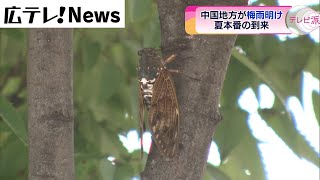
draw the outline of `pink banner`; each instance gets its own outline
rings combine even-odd
[[[185,10],[185,29],[188,34],[291,34],[291,31],[287,28],[286,23],[286,16],[291,6],[188,6]]]

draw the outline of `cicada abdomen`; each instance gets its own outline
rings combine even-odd
[[[138,53],[141,57],[138,69],[139,84],[140,120],[140,134],[141,140],[144,129],[144,108],[148,109],[148,123],[154,141],[161,154],[171,159],[175,154],[177,150],[179,127],[179,110],[174,83],[169,72],[166,67],[165,64],[173,59],[175,56],[171,56],[166,60],[164,62],[159,54],[159,50],[151,48],[147,48],[139,51]],[[141,149],[142,147],[142,139],[141,141]]]

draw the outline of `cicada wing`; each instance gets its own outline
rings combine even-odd
[[[155,142],[157,147],[162,154],[167,157],[172,158],[175,154],[177,150],[178,139],[179,127],[179,111],[177,99],[174,84],[169,72],[164,68],[159,74],[155,82],[151,104],[148,117],[149,123],[150,128]]]

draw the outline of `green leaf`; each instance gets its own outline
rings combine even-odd
[[[142,48],[141,44],[135,43],[131,41],[126,41],[124,45],[123,44],[126,53],[125,54],[125,62],[124,60],[125,67],[127,74],[127,78],[128,78],[136,80],[137,73],[136,68],[138,64],[139,58],[139,57],[137,54],[138,50],[142,49]]]
[[[286,101],[288,97],[293,96],[299,97],[301,93],[301,83],[302,71],[307,71],[312,72],[315,76],[319,77],[319,72],[318,45],[313,43],[308,37],[303,36],[280,43],[274,36],[261,36],[243,37],[237,41],[244,50],[246,54],[240,52],[235,49],[232,52],[232,56],[234,57],[251,71],[252,71],[255,76],[259,78],[259,81],[267,84],[273,91],[282,104],[274,106],[273,112],[277,112],[272,116],[264,117],[267,122],[269,117],[272,122],[273,122],[274,129],[293,150],[301,156],[306,156],[306,158],[314,162],[318,160],[313,152],[295,128],[289,111],[287,111],[283,114],[279,113],[286,109]],[[272,120],[277,116],[278,121]],[[249,50],[251,49],[256,49],[253,51]]]
[[[4,146],[1,146],[0,151],[0,179],[15,179],[19,180],[26,179],[27,177],[28,168],[27,170],[28,159],[27,148],[18,139],[14,137],[11,137]]]
[[[223,117],[223,121],[218,124],[214,136],[214,141],[218,144],[221,160],[222,161],[224,161],[239,143],[242,141],[247,130],[245,121],[246,117],[246,113],[239,109],[240,108],[235,108],[231,109],[231,108],[226,109],[222,108],[221,111]]]
[[[84,55],[83,57],[84,61],[84,65],[86,69],[90,69],[94,66],[98,59],[101,51],[101,45],[99,43],[86,38],[84,38],[82,44],[83,44],[83,48],[82,51]]]
[[[220,101],[222,107],[238,107],[237,101],[243,90],[251,86],[255,86],[255,82],[257,78],[249,69],[240,62],[237,60],[233,58],[231,58],[228,68],[225,80],[223,86],[222,95]]]
[[[100,160],[99,171],[102,178],[103,179],[107,180],[108,179],[112,179],[110,178],[115,176],[114,175],[114,173],[116,168],[114,164],[113,166],[110,161],[109,161],[105,158],[104,158]],[[113,179],[115,178],[112,178]]]
[[[266,6],[274,6],[278,5],[276,0],[259,0],[253,5],[260,5],[258,4],[262,3]]]
[[[272,108],[274,109],[265,109],[259,110],[259,114],[262,116],[265,121],[279,136],[298,156],[305,158],[312,162],[318,166],[319,166],[319,159],[317,154],[305,139],[298,131],[295,127],[295,126],[292,120],[288,118],[288,116],[284,113],[282,113],[276,109]]]
[[[272,81],[266,73],[258,66],[253,62],[247,58],[244,54],[240,53],[238,50],[234,49],[232,51],[232,55],[250,70],[259,78],[271,87],[274,91],[279,99],[280,99],[281,103],[285,106],[285,96],[282,92],[279,87],[275,85],[276,83]]]
[[[4,97],[0,96],[0,115],[5,122],[11,129],[15,134],[22,142],[25,145],[27,145],[27,133],[25,123],[21,118],[20,116],[14,108]]]
[[[9,37],[15,39],[19,41],[23,40],[25,37],[25,32],[27,32],[23,29],[15,29],[9,28],[11,29],[4,29],[3,32]]]
[[[206,176],[208,180],[231,180],[229,176],[219,169],[209,164],[207,164],[205,176]]]
[[[246,133],[238,146],[236,146],[229,156],[222,163],[218,168],[230,177],[230,179],[249,180],[262,180],[267,178],[265,177],[261,160],[257,146],[257,142],[255,138],[252,137],[248,128],[246,128]]]
[[[99,160],[95,159],[87,159],[77,160],[76,158],[76,164],[75,169],[76,175],[76,179],[81,180],[95,179],[99,180],[102,179],[99,175]]]
[[[117,158],[119,158],[121,154],[125,154],[126,152],[120,141],[116,132],[108,131],[104,128],[104,124],[100,123],[97,122],[94,117],[92,113],[90,111],[88,112],[82,112],[79,116],[78,123],[78,128],[77,128],[83,137],[87,142],[91,144],[91,150],[90,154],[96,152],[102,155],[108,155],[113,156]]]
[[[117,129],[121,131],[128,131],[134,127],[136,126],[136,122],[138,122],[132,119],[133,113],[137,107],[132,107],[131,104],[133,104],[129,101],[134,100],[133,98],[137,97],[137,94],[133,94],[133,93],[130,88],[131,87],[125,86],[124,85],[119,88],[119,91],[114,94],[107,102],[107,106],[109,107],[107,111],[104,111],[108,121],[113,121],[109,123],[113,125],[108,127],[111,127],[109,128]],[[130,95],[134,95],[131,99]]]
[[[112,61],[116,66],[120,68],[122,72],[123,72],[127,75],[128,64],[131,64],[127,62],[130,60],[130,55],[128,58],[128,54],[130,54],[130,51],[127,50],[125,46],[121,43],[114,43],[113,46],[108,49],[110,52],[108,58],[108,60]]]
[[[307,67],[308,63],[313,63],[316,59],[310,57],[315,56],[309,51],[312,50],[317,46],[307,37],[303,36],[285,41],[280,43],[274,36],[252,36],[244,42],[239,41],[240,46],[247,52],[247,56],[234,49],[232,55],[257,76],[260,80],[268,85],[274,92],[284,106],[287,102],[285,101],[288,96],[296,96],[300,95],[300,89],[302,71]],[[255,49],[255,51],[250,51],[250,49]]]
[[[75,98],[79,101],[85,103],[94,102],[98,102],[103,103],[115,93],[117,92],[121,84],[124,79],[123,75],[121,71],[115,64],[107,62],[99,61],[97,63],[91,70],[82,72],[79,76],[75,78]]]
[[[136,150],[129,154],[131,156],[126,160],[130,163],[127,163],[127,165],[132,167],[134,172],[135,177],[136,176],[140,176],[140,174],[143,170],[147,160],[147,156],[148,156],[145,152],[142,160],[141,157],[141,153],[140,149],[138,150]]]
[[[139,110],[138,106],[139,102],[138,97],[137,99],[139,85],[137,81],[133,81],[130,86],[129,92],[130,90],[130,97],[129,95],[130,101],[130,103],[132,119],[131,120],[135,123],[135,127],[138,128],[138,123],[135,122],[139,122]]]
[[[129,0],[128,2],[129,8],[128,8],[130,16],[129,20],[136,23],[147,19],[152,13],[152,2],[154,1],[148,0]]]
[[[247,130],[245,121],[246,117],[246,112],[241,110],[237,102],[238,99],[244,89],[251,85],[252,86],[255,81],[256,77],[252,75],[248,68],[244,66],[238,61],[234,59],[231,59],[226,77],[224,83],[220,103],[221,106],[220,111],[223,117],[223,121],[219,123],[214,134],[214,138],[218,145],[222,161],[226,158],[237,145],[241,142],[243,137]],[[240,78],[234,78],[238,76]]]
[[[310,56],[306,65],[304,69],[305,71],[309,72],[318,79],[320,79],[320,62],[319,58],[320,54],[320,48],[318,44],[312,51],[310,54]]]
[[[100,87],[98,90],[98,93],[94,96],[102,100],[106,99],[110,97],[116,92],[117,92],[121,84],[124,79],[123,75],[120,69],[112,63],[103,63],[100,68],[98,68],[101,74],[100,73],[101,77],[95,77],[98,78]]]
[[[319,3],[315,2],[314,3],[313,5],[309,5],[307,6],[314,10],[318,12],[320,11],[320,7]]]
[[[113,45],[109,43],[111,43],[117,40],[119,35],[125,30],[117,29],[112,29],[94,28],[90,28],[88,29],[79,29],[80,32],[77,35],[79,39],[85,38],[91,41],[96,42],[101,45],[101,49],[104,49],[105,46]]]
[[[153,18],[153,20],[149,22],[145,29],[144,30],[143,47],[160,47],[160,26],[159,17],[157,13]]]
[[[26,38],[23,36],[20,37],[19,32],[23,33],[26,32],[19,29],[15,29],[17,30],[11,29],[4,29],[4,30],[1,37],[2,44],[2,48],[0,49],[1,57],[1,66],[8,67],[12,67],[15,65],[20,66],[25,64],[24,57],[26,54],[27,47]],[[5,34],[8,36],[3,36]]]
[[[128,166],[127,166],[124,164],[118,164],[116,167],[115,173],[114,175],[114,179],[119,180],[130,180],[134,175],[134,171],[132,167]]]

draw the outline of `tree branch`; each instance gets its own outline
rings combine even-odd
[[[218,110],[219,99],[229,60],[231,55],[231,51],[236,39],[236,35],[202,35],[190,36],[185,33],[184,20],[184,10],[189,5],[245,5],[247,1],[220,0],[209,2],[205,0],[165,1],[161,0],[157,0],[159,14],[161,27],[161,44],[164,57],[168,57],[173,54],[177,54],[177,59],[167,66],[170,69],[176,69],[183,73],[173,75],[177,91],[177,95],[180,108],[180,140],[181,142],[178,155],[173,160],[167,160],[161,157],[155,145],[153,144],[149,154],[146,166],[144,171],[141,175],[143,179],[161,180],[166,179],[172,180],[183,179],[188,179],[195,180],[203,178],[209,148],[212,140],[212,136],[216,125],[221,119]]]
[[[30,29],[29,34],[27,73],[28,107],[28,123],[29,145],[29,179],[35,180],[40,179],[69,179],[74,179],[73,141],[73,110],[72,73],[72,29]]]

